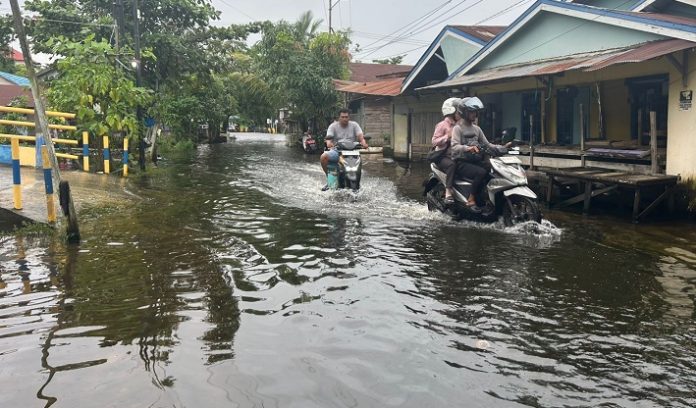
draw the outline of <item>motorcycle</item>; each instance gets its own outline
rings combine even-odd
[[[328,184],[330,189],[350,189],[357,191],[360,187],[362,168],[362,162],[359,150],[361,146],[359,142],[341,141],[336,148],[339,154],[339,158],[337,163],[329,163],[328,170]]]
[[[303,150],[307,153],[313,153],[317,152],[318,148],[316,141],[312,136],[311,134],[305,134],[302,139],[302,144]]]
[[[488,151],[491,168],[486,185],[477,201],[482,202],[481,208],[473,209],[467,206],[467,198],[471,193],[472,181],[464,178],[454,180],[453,193],[454,203],[446,204],[444,199],[446,174],[431,162],[432,175],[424,184],[424,193],[429,211],[439,211],[450,215],[456,219],[468,219],[485,222],[495,222],[502,216],[504,224],[508,226],[530,221],[541,222],[542,215],[538,205],[537,196],[528,186],[528,182],[525,171],[522,167],[521,162],[515,153],[519,154],[519,148],[513,148],[506,154],[495,151]]]

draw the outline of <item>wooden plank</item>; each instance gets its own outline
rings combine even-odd
[[[556,208],[560,208],[578,203],[585,199],[585,192],[582,193],[564,201],[558,204]],[[594,190],[591,191],[591,199],[599,195],[604,194],[608,192],[618,188],[615,184],[614,186],[609,186],[605,188]]]
[[[632,217],[634,222],[637,222],[638,220],[640,205],[641,193],[641,189],[639,188],[635,188],[634,198],[633,213]]]
[[[583,209],[583,213],[588,214],[589,212],[590,207],[590,203],[592,196],[592,182],[588,180],[585,184],[584,200]]]

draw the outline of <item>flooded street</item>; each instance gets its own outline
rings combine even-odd
[[[129,201],[103,210],[87,209],[82,226],[83,241],[79,247],[23,236],[0,236],[0,407],[494,407],[526,406],[687,407],[696,406],[696,226],[689,224],[650,223],[636,226],[623,220],[550,212],[541,227],[457,223],[427,210],[419,191],[428,169],[421,163],[405,168],[376,154],[366,158],[361,192],[320,192],[324,179],[317,158],[266,136],[206,147],[167,162],[144,178],[133,177],[127,186]]]

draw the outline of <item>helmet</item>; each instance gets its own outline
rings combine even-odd
[[[457,111],[460,115],[464,115],[467,112],[473,111],[477,112],[484,109],[484,106],[480,99],[476,97],[467,97],[461,99],[457,105]]]
[[[456,107],[460,100],[459,98],[450,98],[446,100],[445,100],[442,106],[442,112],[443,116],[454,114],[456,110]]]

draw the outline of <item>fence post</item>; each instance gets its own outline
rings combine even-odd
[[[89,134],[87,131],[83,131],[82,135],[83,147],[83,169],[85,172],[89,172]]]
[[[11,152],[12,160],[13,182],[13,195],[14,209],[18,210],[22,209],[21,181],[20,166],[20,157],[19,140],[16,138],[11,138]]]
[[[56,214],[54,198],[54,193],[52,175],[52,168],[47,148],[48,147],[42,144],[41,148],[43,169],[47,208],[47,219],[49,223],[54,223],[56,220]]]
[[[129,146],[129,142],[127,137],[124,137],[123,144],[123,177],[127,177],[128,175],[129,164],[128,163],[129,155],[128,150]]]
[[[658,154],[657,145],[656,111],[649,111],[650,125],[650,141],[651,163],[651,174],[658,174],[659,170]]]
[[[104,170],[104,174],[109,174],[110,172],[110,158],[109,143],[109,139],[107,135],[103,135],[103,148]]]

